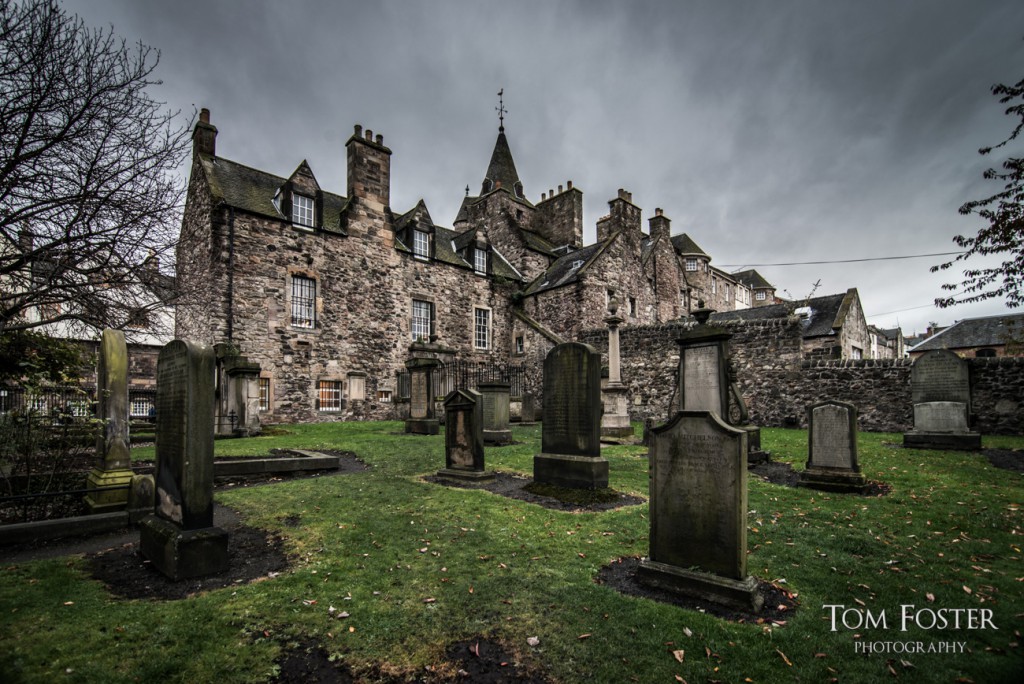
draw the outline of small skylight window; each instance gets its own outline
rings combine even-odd
[[[584,263],[584,261],[582,260],[577,260],[573,261],[572,266],[571,265],[572,270],[576,270],[580,268]]]
[[[811,307],[806,306],[804,307],[799,307],[794,310],[794,314],[801,317],[808,317],[811,315],[812,311]]]

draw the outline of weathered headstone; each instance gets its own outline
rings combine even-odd
[[[732,335],[723,329],[706,323],[713,311],[706,308],[701,301],[698,309],[692,313],[698,321],[698,326],[682,334],[677,340],[680,347],[679,376],[679,410],[712,411],[729,425],[745,431],[748,436],[748,462],[757,463],[769,460],[770,454],[760,449],[760,428],[749,423],[746,407],[738,388],[735,370],[730,358],[729,343]]]
[[[969,368],[965,360],[949,350],[931,350],[916,359],[911,369],[911,391],[914,408],[914,429],[904,434],[904,446],[909,448],[974,450],[981,448],[981,434],[969,430],[971,403]]]
[[[608,487],[608,461],[600,456],[601,388],[601,366],[600,355],[587,345],[576,343],[564,343],[556,346],[549,352],[544,363],[544,389],[542,439],[542,453],[534,456],[534,480],[539,483],[579,489],[598,489]]]
[[[609,377],[603,389],[604,412],[601,425],[601,436],[609,438],[630,438],[634,433],[628,410],[628,387],[621,382],[621,370],[619,340],[619,326],[625,320],[617,315],[619,304],[617,298],[612,297],[609,306],[609,316],[603,320],[608,327],[608,343]]]
[[[507,445],[512,443],[512,435],[509,425],[510,383],[493,382],[495,383],[478,383],[477,388],[482,400],[482,413],[483,439],[486,444],[495,445]]]
[[[530,392],[523,392],[521,399],[521,408],[520,415],[522,424],[532,424],[536,422],[536,406],[534,394]]]
[[[260,365],[243,356],[233,344],[222,343],[215,346],[217,386],[215,428],[216,434],[241,437],[259,435],[261,431],[259,415],[259,383]]]
[[[799,474],[799,484],[816,489],[843,492],[862,492],[866,485],[866,479],[860,471],[857,455],[857,408],[852,404],[836,401],[826,401],[808,407],[808,423],[809,451],[805,470]]]
[[[433,371],[441,364],[436,358],[412,358],[405,363],[410,375],[410,416],[405,422],[405,433],[434,435],[439,433],[439,421],[436,416],[435,397],[435,391],[433,379]]]
[[[141,553],[173,581],[224,571],[228,566],[227,543],[229,534],[213,525],[214,357],[212,348],[176,339],[163,348],[159,355],[157,372],[156,479],[156,505],[154,513],[141,522]]]
[[[649,461],[650,483],[650,555],[641,561],[637,578],[652,586],[746,610],[759,610],[763,602],[756,579],[747,574],[747,433],[724,423],[716,413],[705,411],[681,411],[664,426],[653,428]]]
[[[128,373],[128,356],[124,333],[118,330],[106,329],[102,332],[99,350],[97,368],[97,416],[102,422],[96,445],[96,454],[94,465],[87,478],[87,488],[93,490],[86,495],[85,502],[91,513],[101,513],[125,509],[128,501],[128,488],[134,475],[131,469],[129,430]]]
[[[445,432],[446,467],[438,472],[438,476],[463,480],[478,481],[490,480],[495,477],[494,473],[486,471],[484,466],[485,452],[482,425],[482,411],[483,399],[480,393],[473,390],[453,390],[444,401],[446,423]]]

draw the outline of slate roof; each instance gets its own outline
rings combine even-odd
[[[1006,314],[986,317],[963,319],[914,346],[911,350],[916,352],[940,349],[955,349],[999,346],[1024,338],[1024,314]]]
[[[232,207],[256,214],[278,219],[286,219],[274,205],[273,199],[280,188],[287,182],[285,178],[254,169],[220,157],[213,157],[204,154],[199,157],[215,202],[222,201]],[[336,232],[341,230],[340,220],[342,212],[348,202],[347,198],[323,190],[323,229]]]
[[[749,270],[741,271],[730,274],[736,281],[751,289],[775,289],[769,282],[754,269]]]
[[[902,334],[901,328],[897,327],[898,328],[886,329],[880,329],[881,333],[889,340],[895,340],[899,338]]]
[[[699,255],[711,257],[697,245],[687,234],[684,233],[671,237],[671,242],[678,253],[684,255]]]
[[[527,288],[525,295],[531,295],[578,281],[579,274],[601,249],[605,243],[596,243],[569,253],[559,258],[540,276]]]
[[[711,321],[729,321],[740,320],[744,321],[765,320],[776,318],[785,318],[793,314],[795,309],[805,306],[810,309],[810,313],[803,321],[804,328],[803,337],[807,338],[834,335],[836,329],[842,325],[841,315],[846,298],[851,292],[812,298],[801,304],[794,302],[716,313],[711,316]]]

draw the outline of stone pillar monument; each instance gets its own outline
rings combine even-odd
[[[91,513],[99,513],[123,510],[127,505],[130,485],[133,475],[130,458],[128,389],[128,356],[124,333],[118,330],[106,329],[102,332],[97,365],[97,417],[103,422],[97,439],[94,465],[87,478],[87,489],[117,488],[106,491],[93,491],[86,495],[85,502]]]
[[[212,348],[176,339],[162,349],[158,358],[157,381],[156,470],[156,511],[144,519],[140,526],[140,551],[161,572],[175,581],[220,572],[228,568],[227,532],[213,525],[214,357]]]
[[[493,471],[486,471],[484,463],[485,453],[482,425],[482,395],[474,390],[454,390],[444,400],[446,425],[445,437],[446,457],[446,464],[444,469],[438,471],[438,476],[459,480],[478,482],[492,480],[496,477]]]
[[[621,381],[621,370],[619,344],[619,327],[624,320],[616,314],[620,304],[614,295],[609,302],[609,316],[603,320],[608,327],[608,346],[609,376],[607,384],[602,388],[604,411],[601,424],[601,437],[623,438],[632,436],[634,432],[628,412],[628,389]]]
[[[433,380],[433,371],[441,364],[436,358],[412,358],[405,363],[410,375],[410,417],[405,421],[405,433],[433,435],[439,434],[439,421],[436,416],[435,397],[435,391]]]

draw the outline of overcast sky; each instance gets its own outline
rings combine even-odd
[[[842,264],[776,266],[771,264],[956,252],[953,235],[977,232],[978,219],[958,215],[959,205],[1002,189],[981,175],[995,161],[977,155],[978,148],[1002,141],[1013,125],[989,90],[995,82],[1016,83],[1024,74],[1024,2],[976,0],[573,1],[458,1],[64,0],[65,8],[132,41],[140,40],[162,51],[154,96],[188,116],[201,107],[210,108],[220,156],[286,177],[306,158],[324,189],[345,194],[345,143],[357,123],[375,131],[392,150],[392,209],[400,214],[423,198],[436,224],[450,227],[467,186],[477,195],[497,134],[497,91],[504,88],[507,136],[529,200],[570,180],[585,193],[585,243],[594,241],[594,226],[619,188],[627,189],[647,219],[659,206],[672,221],[673,234],[686,232],[727,272],[754,265],[785,296],[825,295],[857,287],[870,323],[921,333],[931,320],[946,325],[962,318],[1006,313],[1002,300],[938,311],[931,304],[952,272],[929,274],[941,257]]]

